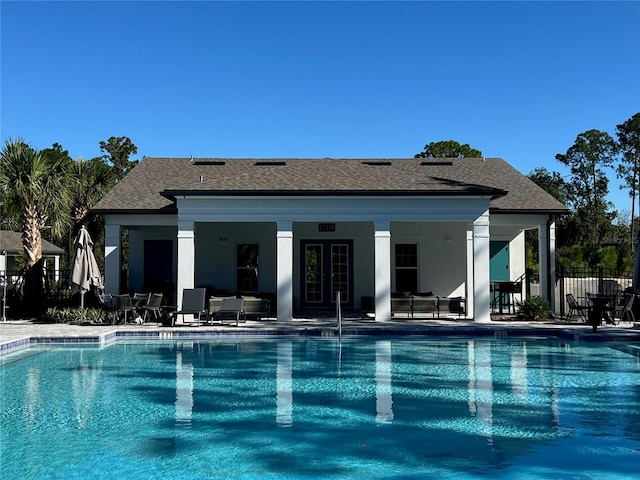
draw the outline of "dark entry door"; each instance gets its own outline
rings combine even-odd
[[[315,307],[320,308],[336,308],[336,294],[339,290],[341,297],[341,303],[343,307],[353,307],[353,240],[302,240],[301,245],[301,264],[302,270],[301,275],[302,283],[301,306],[305,308]]]
[[[144,240],[143,280],[143,288],[145,292],[163,293],[164,298],[172,301],[174,291],[174,287],[172,279],[173,269],[173,240]]]

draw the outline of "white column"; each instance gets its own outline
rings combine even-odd
[[[549,299],[552,309],[553,314],[556,314],[556,265],[556,224],[553,220],[549,225],[549,271],[550,293],[550,299]]]
[[[474,318],[474,253],[473,230],[467,230],[466,234],[466,244],[467,248],[466,252],[467,258],[466,280],[465,307],[467,318]]]
[[[375,266],[375,321],[387,321],[391,319],[391,257],[391,244],[390,221],[375,221],[374,225],[375,258],[374,262]]]
[[[277,221],[277,285],[277,319],[280,321],[291,321],[293,318],[293,240],[292,221]]]
[[[540,296],[548,301],[549,301],[549,247],[549,237],[546,223],[538,225],[539,261],[539,272]]]
[[[181,310],[182,294],[183,290],[194,288],[195,280],[195,244],[194,225],[193,221],[178,220],[177,249],[177,288],[176,295],[178,310]]]
[[[489,211],[487,210],[474,221],[473,226],[473,242],[474,270],[473,274],[474,296],[473,302],[474,306],[474,320],[478,322],[490,322],[490,242],[489,219]]]
[[[105,239],[104,256],[105,260],[104,267],[104,273],[105,279],[104,283],[105,289],[105,293],[116,294],[120,294],[120,274],[121,266],[120,259],[121,255],[120,234],[121,224],[105,224]]]

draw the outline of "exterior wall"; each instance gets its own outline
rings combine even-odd
[[[469,227],[467,223],[451,223],[439,222],[425,223],[403,222],[392,222],[392,290],[395,291],[395,281],[393,277],[395,266],[394,252],[396,243],[418,243],[419,269],[419,292],[431,291],[438,296],[465,296],[466,274],[466,232]]]
[[[216,289],[234,292],[236,284],[236,244],[241,243],[259,243],[259,290],[265,292],[276,292],[276,223],[223,223],[197,223],[195,227],[195,245],[196,253],[195,284],[211,286]]]
[[[511,240],[509,250],[510,260],[509,258],[510,266],[510,280],[513,281],[517,280],[525,275],[526,267],[526,257],[525,236],[525,232],[521,231],[516,237]]]

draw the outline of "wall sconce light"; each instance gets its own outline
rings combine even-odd
[[[220,236],[219,241],[224,242],[225,242],[229,239],[226,237],[221,237]]]
[[[450,242],[452,241],[452,237],[450,235],[446,235],[448,236],[445,236],[444,240],[446,241],[444,242]]]

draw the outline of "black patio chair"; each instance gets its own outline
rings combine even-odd
[[[146,324],[148,317],[149,319],[152,317],[156,320],[156,324],[160,322],[162,314],[161,309],[163,294],[159,293],[152,293],[146,305],[143,306],[144,313],[143,320]]]
[[[98,298],[100,306],[104,313],[106,319],[111,321],[109,322],[113,325],[118,316],[117,313],[112,296],[111,294],[98,293]]]
[[[181,310],[172,312],[172,326],[174,326],[178,315],[182,315],[184,324],[184,315],[190,315],[196,319],[198,327],[202,319],[203,315],[206,316],[205,300],[206,294],[206,288],[194,288],[192,289],[183,289],[182,298]]]
[[[613,323],[617,324],[621,321],[626,319],[626,320],[631,322],[635,322],[636,320],[633,310],[635,295],[631,293],[625,293],[622,298],[623,299],[620,305],[616,305],[615,310],[613,316]]]
[[[116,312],[118,318],[122,318],[124,324],[126,324],[128,315],[130,314],[133,320],[136,315],[136,310],[132,302],[131,298],[127,293],[122,295],[112,295],[113,302],[113,306]]]
[[[569,308],[569,310],[566,321],[570,322],[572,317],[574,313],[577,313],[580,318],[585,322],[588,320],[585,314],[588,310],[588,306],[579,304],[574,295],[570,293],[566,294],[566,298]]]

